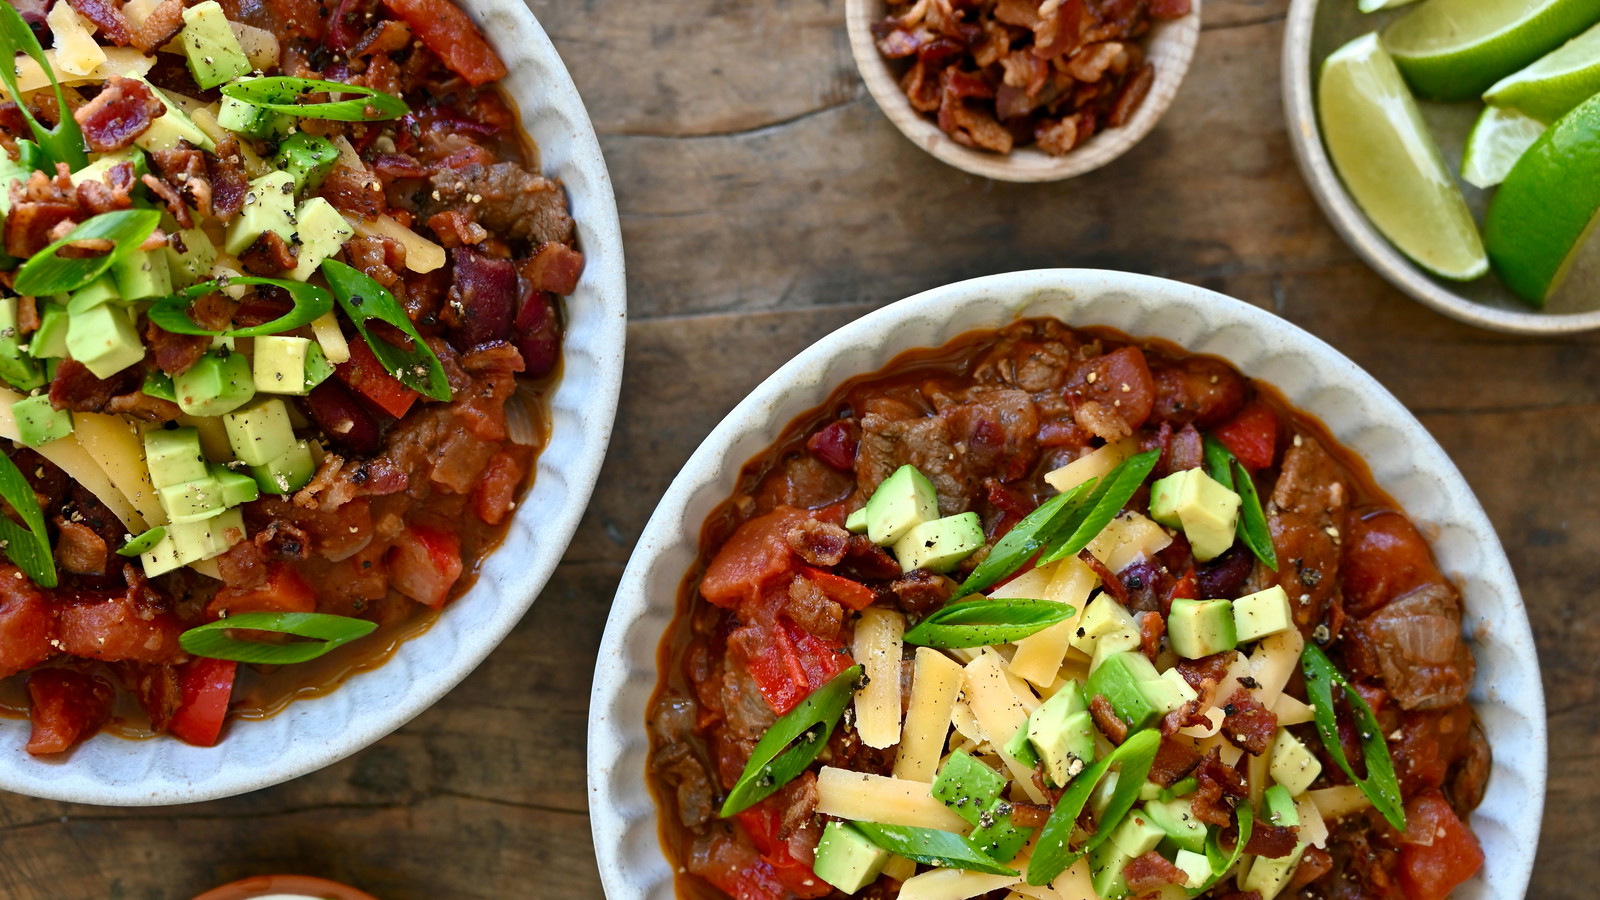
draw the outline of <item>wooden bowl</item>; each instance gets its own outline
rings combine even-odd
[[[893,124],[912,142],[945,163],[972,174],[996,180],[1022,183],[1064,180],[1100,168],[1122,155],[1150,132],[1172,102],[1188,70],[1200,32],[1200,0],[1194,0],[1191,12],[1180,19],[1155,22],[1141,44],[1156,72],[1150,91],[1132,118],[1121,127],[1104,130],[1064,155],[1054,156],[1031,146],[1019,147],[1004,155],[961,145],[940,130],[935,123],[910,105],[891,63],[878,52],[870,27],[888,14],[886,0],[846,0],[846,17],[851,49],[857,67],[871,95]]]

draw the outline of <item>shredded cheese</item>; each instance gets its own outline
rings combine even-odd
[[[937,868],[928,870],[909,879],[902,884],[899,896],[902,900],[966,900],[1015,885],[1022,879],[1018,876],[993,875],[950,868]]]
[[[1101,478],[1138,450],[1137,441],[1130,437],[1103,446],[1044,476],[1045,481],[1058,491],[1065,492],[1093,478]]]
[[[1313,711],[1311,707],[1288,694],[1283,692],[1271,707],[1280,726],[1287,726],[1306,723],[1313,720]]]
[[[95,26],[84,19],[66,3],[57,3],[49,10],[46,21],[53,35],[58,75],[88,76],[106,61],[106,52],[94,41],[93,34]]]
[[[1269,780],[1269,774],[1271,755],[1270,751],[1259,755],[1251,755],[1248,760],[1246,778],[1249,795],[1249,801],[1253,807],[1260,808],[1261,800]]]
[[[149,16],[160,4],[163,0],[127,0],[121,10],[131,29],[136,30],[140,29]]]
[[[931,828],[965,834],[969,827],[966,821],[932,796],[930,784],[824,766],[817,776],[817,812],[839,818],[884,824]]]
[[[896,611],[872,606],[862,611],[855,630],[853,656],[862,665],[867,683],[854,697],[857,731],[864,744],[881,750],[894,745],[899,741],[901,730],[901,661],[903,645],[904,617]]]
[[[1262,639],[1250,660],[1251,675],[1259,685],[1256,698],[1265,706],[1272,707],[1281,695],[1291,676],[1297,670],[1304,647],[1304,641],[1298,629],[1291,628]]]
[[[312,321],[311,325],[315,337],[329,362],[336,365],[348,361],[351,355],[348,343],[341,329],[335,313],[331,311]]]
[[[1126,512],[1113,519],[1089,544],[1087,549],[1112,572],[1120,572],[1141,558],[1151,558],[1172,543],[1172,537],[1156,522],[1136,512]]]
[[[280,49],[278,37],[271,31],[230,20],[229,24],[253,68],[259,71],[266,71],[278,67],[280,58]]]
[[[893,880],[903,882],[915,875],[917,864],[908,858],[896,855],[891,855],[882,870],[881,874]]]
[[[1041,790],[1034,782],[1032,769],[1000,748],[1026,723],[1027,713],[1013,692],[1002,668],[1002,660],[998,654],[990,652],[981,655],[966,666],[964,672],[965,694],[986,740],[995,747],[1016,781],[1033,802],[1045,805],[1047,801]]]
[[[58,82],[64,86],[106,81],[113,75],[125,77],[143,77],[153,65],[154,59],[131,47],[102,47],[107,59],[87,75],[68,74],[61,66],[54,48],[44,50],[45,58],[57,75]],[[19,56],[16,61],[16,79],[19,92],[26,94],[49,87],[50,81],[44,70],[31,57]],[[0,86],[0,98],[12,99],[4,86]]]
[[[991,590],[988,596],[993,599],[1045,599],[1055,567],[1048,567],[1030,569],[1011,579],[1004,584]]]
[[[1093,886],[1092,874],[1087,856],[1079,859],[1052,882],[1051,886],[1063,900],[1098,900],[1098,895]]]
[[[1299,823],[1298,835],[1301,840],[1318,847],[1325,847],[1329,834],[1326,824],[1320,811],[1313,800],[1305,795],[1301,795],[1295,802]]]
[[[974,744],[981,744],[984,740],[983,731],[970,705],[964,697],[959,696],[952,707],[951,725],[959,736]]]
[[[95,461],[112,483],[150,526],[165,524],[167,520],[148,472],[140,433],[136,425],[117,415],[74,412],[75,434],[85,450]]]
[[[406,251],[406,268],[419,273],[431,272],[443,266],[446,259],[444,248],[402,225],[391,217],[385,215],[371,221],[349,216],[347,220],[359,235],[391,238],[402,244]]]
[[[96,461],[83,447],[76,433],[33,449],[61,469],[73,480],[96,496],[118,519],[132,535],[147,529],[147,522],[135,507],[112,482]],[[23,395],[0,387],[0,437],[21,443],[12,411],[13,404],[23,399]]]
[[[954,709],[963,681],[963,669],[935,648],[921,647],[916,651],[912,689],[893,771],[895,777],[908,780],[931,782],[936,775],[937,766],[950,728]]]
[[[1358,785],[1344,785],[1309,791],[1303,796],[1312,802],[1324,820],[1337,820],[1371,806],[1371,801]]]
[[[1070,619],[1049,627],[1017,642],[1017,649],[1010,666],[1012,673],[1040,687],[1047,687],[1054,683],[1077,625],[1077,615]]]

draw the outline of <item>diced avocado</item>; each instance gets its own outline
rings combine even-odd
[[[131,163],[133,167],[134,181],[148,172],[148,164],[143,150],[133,147],[112,153],[105,154],[70,175],[70,180],[74,187],[91,180],[103,182],[108,172],[113,168],[123,163]]]
[[[1115,841],[1106,840],[1090,852],[1091,883],[1098,897],[1102,900],[1113,900],[1128,894],[1128,886],[1123,870],[1133,857],[1122,849]]]
[[[168,243],[163,251],[166,255],[172,282],[176,287],[185,288],[207,279],[217,258],[217,249],[207,234],[200,227],[170,232]]]
[[[261,490],[267,493],[288,494],[304,486],[314,473],[315,465],[307,440],[300,440],[285,453],[263,465],[252,466],[252,472]]]
[[[135,145],[150,152],[177,149],[184,140],[196,148],[209,152],[215,150],[215,141],[193,122],[190,116],[161,89],[156,87],[144,78],[139,77],[165,107],[165,113],[151,121],[151,125],[135,139]]]
[[[1175,783],[1171,787],[1163,789],[1162,800],[1169,800],[1190,795],[1196,792],[1198,788],[1198,779],[1192,775],[1184,778]]]
[[[226,508],[220,484],[208,475],[199,479],[157,489],[160,502],[173,524],[184,524],[198,521],[212,517]]]
[[[1177,599],[1172,602],[1167,624],[1167,637],[1172,650],[1181,657],[1196,659],[1233,649],[1237,645],[1236,629],[1231,601],[1221,599],[1209,600]]]
[[[1181,707],[1186,703],[1197,698],[1197,694],[1176,669],[1169,669],[1154,680],[1147,680],[1140,683],[1141,690],[1144,694],[1163,716]]]
[[[179,556],[177,545],[169,529],[152,547],[139,554],[145,575],[152,578],[181,567],[184,563]]]
[[[64,358],[67,354],[66,340],[70,319],[66,307],[55,303],[42,303],[40,313],[40,326],[29,339],[28,354],[36,359],[55,358]]]
[[[211,477],[215,479],[219,485],[224,506],[231,507],[254,501],[259,497],[259,487],[253,477],[219,464],[210,464],[208,467]]]
[[[861,534],[866,533],[868,529],[866,511],[865,506],[849,514],[845,521],[844,527],[852,533]]]
[[[893,553],[905,572],[921,569],[942,573],[950,571],[984,544],[985,538],[981,521],[977,513],[970,511],[956,515],[928,521],[912,527],[893,546]]]
[[[1190,543],[1195,557],[1203,561],[1212,559],[1226,551],[1234,542],[1241,503],[1239,495],[1225,487],[1198,468],[1176,473],[1154,483],[1151,489],[1150,511],[1152,519],[1170,527],[1181,527]]]
[[[244,538],[246,533],[241,511],[237,508],[232,508],[206,519],[194,522],[168,525],[170,535],[182,565],[218,556]]]
[[[25,181],[30,177],[33,169],[20,160],[12,160],[8,154],[0,153],[0,215],[8,214],[10,210],[9,190],[11,183]]]
[[[1103,694],[1111,704],[1118,718],[1128,725],[1130,733],[1150,726],[1164,713],[1150,699],[1142,682],[1159,680],[1159,675],[1147,658],[1137,651],[1124,651],[1109,656],[1090,676],[1085,688],[1085,695],[1090,698]]]
[[[174,292],[165,247],[148,251],[135,251],[126,255],[113,264],[111,272],[120,296],[127,301],[164,297]]]
[[[1091,672],[1099,667],[1106,658],[1121,652],[1140,649],[1142,642],[1140,633],[1135,629],[1121,629],[1098,637],[1093,643],[1093,654],[1090,668]]]
[[[246,193],[243,210],[227,227],[224,248],[228,254],[236,256],[244,252],[265,232],[275,232],[286,241],[293,241],[297,224],[294,209],[294,184],[292,176],[285,172],[273,171],[252,180]]]
[[[227,434],[229,443],[238,459],[252,466],[266,465],[294,448],[296,441],[286,404],[279,398],[261,397],[221,417]]]
[[[1076,683],[1070,682],[1031,713],[1026,724],[1028,742],[1034,748],[1045,767],[1045,774],[1056,787],[1064,787],[1092,761],[1094,753],[1094,727],[1081,692]]]
[[[236,409],[251,399],[255,393],[250,367],[243,355],[223,349],[209,351],[188,369],[174,377],[174,388],[177,395],[177,402],[184,412],[196,416],[217,416]]]
[[[184,26],[181,33],[184,52],[192,75],[197,85],[204,89],[210,89],[249,73],[251,65],[220,4],[213,0],[206,1],[183,10]]]
[[[339,158],[341,153],[336,146],[326,138],[296,131],[281,142],[274,160],[276,167],[293,175],[298,191],[316,190]]]
[[[1203,854],[1207,833],[1207,825],[1193,816],[1190,801],[1185,798],[1165,801],[1153,801],[1146,804],[1145,809],[1147,814],[1163,831],[1177,848]]]
[[[827,824],[816,847],[813,871],[819,878],[846,894],[853,894],[877,878],[890,856],[889,852],[875,845],[858,830],[845,822],[834,821]]]
[[[147,372],[140,391],[150,396],[170,401],[176,403],[176,391],[171,376],[157,368],[153,368]]]
[[[1026,721],[1018,728],[1003,746],[1003,751],[1014,759],[1031,768],[1036,766],[1042,761],[1028,738],[1028,725]]]
[[[1088,604],[1080,620],[1077,630],[1070,641],[1073,647],[1087,654],[1093,654],[1097,640],[1106,635],[1121,631],[1138,632],[1138,624],[1133,617],[1123,606],[1107,593],[1102,593]]]
[[[12,409],[18,434],[22,442],[31,447],[38,447],[66,436],[74,430],[70,411],[53,409],[48,395],[42,394],[14,402]]]
[[[232,97],[223,97],[216,119],[219,126],[234,133],[263,140],[276,140],[289,133],[294,125],[294,119],[289,115],[260,107]]]
[[[98,378],[104,379],[140,361],[144,357],[145,349],[135,330],[128,310],[116,305],[102,304],[86,311],[72,314],[66,341],[70,356],[85,366]]]
[[[1012,818],[1012,805],[1002,799],[991,808],[968,837],[985,854],[1001,863],[1007,863],[1014,859],[1032,835],[1034,829],[1016,825]]]
[[[330,202],[321,197],[313,197],[302,203],[297,212],[297,237],[299,244],[296,267],[289,273],[289,277],[298,281],[305,281],[318,271],[322,262],[338,253],[346,241],[354,236],[354,229]]]
[[[305,383],[308,391],[323,382],[334,373],[335,368],[329,360],[319,343],[313,342],[308,349],[305,368]]]
[[[1299,863],[1306,845],[1302,842],[1287,856],[1279,858],[1258,857],[1244,876],[1239,886],[1245,892],[1256,892],[1264,900],[1272,900],[1286,887]]]
[[[191,426],[171,429],[153,429],[145,432],[143,438],[146,460],[153,486],[159,488],[181,484],[206,477],[207,473],[206,461],[201,449],[198,430]]]
[[[932,784],[931,794],[971,824],[978,825],[984,812],[992,807],[1006,786],[1007,779],[963,750],[957,750],[951,753]]]
[[[1264,590],[1233,600],[1233,610],[1237,640],[1242,643],[1285,631],[1294,627],[1289,599],[1284,589],[1278,584]]]
[[[1209,861],[1203,852],[1180,849],[1172,862],[1187,875],[1187,879],[1183,887],[1195,891],[1211,878],[1211,870]]]
[[[75,316],[110,302],[119,300],[121,296],[117,289],[115,278],[108,272],[71,294],[65,307],[71,315]]]
[[[1285,788],[1291,796],[1298,796],[1306,791],[1321,773],[1322,765],[1303,743],[1286,729],[1280,729],[1271,750],[1269,771],[1274,781]]]
[[[256,337],[254,345],[254,357],[252,363],[254,384],[257,392],[264,393],[302,395],[309,393],[310,387],[306,384],[307,358],[312,341],[305,338],[277,335]]]
[[[1163,788],[1156,783],[1148,781],[1140,785],[1139,790],[1137,795],[1140,802],[1147,802],[1160,799]]]
[[[938,515],[937,494],[931,482],[913,466],[905,464],[883,481],[866,503],[867,532],[870,539],[881,546],[893,545],[916,525],[936,519]]]
[[[42,387],[45,382],[43,369],[37,361],[22,349],[23,337],[20,333],[18,311],[19,299],[15,297],[0,298],[0,377],[19,390],[27,391]]]
[[[1131,858],[1141,856],[1155,849],[1167,833],[1142,809],[1131,810],[1113,831],[1110,840]]]
[[[1271,824],[1283,827],[1294,827],[1300,825],[1300,819],[1296,805],[1287,788],[1281,784],[1274,784],[1265,789],[1263,796],[1267,821]]]

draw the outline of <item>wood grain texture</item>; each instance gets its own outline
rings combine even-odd
[[[621,415],[594,501],[550,586],[508,641],[445,701],[379,744],[334,767],[280,787],[224,801],[172,809],[112,810],[0,795],[0,896],[9,900],[183,900],[219,882],[261,872],[296,871],[355,882],[384,900],[600,897],[586,815],[584,732],[592,663],[616,581],[656,499],[703,436],[756,383],[811,341],[868,310],[924,288],[976,275],[1035,266],[1101,266],[1169,276],[1235,295],[1307,327],[1368,369],[1414,411],[1457,461],[1501,534],[1523,587],[1541,652],[1551,721],[1551,802],[1531,897],[1586,898],[1600,866],[1590,844],[1600,829],[1600,609],[1589,586],[1600,582],[1594,502],[1600,483],[1600,338],[1527,339],[1482,332],[1449,321],[1404,298],[1360,264],[1324,222],[1291,161],[1279,100],[1278,67],[1284,0],[1209,0],[1195,65],[1166,119],[1142,144],[1093,178],[1041,186],[1003,185],[963,175],[908,144],[866,97],[849,59],[841,0],[532,0],[589,103],[615,181],[628,249],[632,321]]]

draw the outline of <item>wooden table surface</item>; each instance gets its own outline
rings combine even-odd
[[[840,0],[533,0],[532,7],[556,43],[590,108],[615,184],[627,249],[632,318],[620,418],[594,500],[554,579],[512,637],[445,701],[384,741],[329,769],[275,788],[228,800],[166,809],[108,809],[0,795],[0,898],[7,900],[184,900],[215,884],[252,874],[291,871],[348,880],[385,900],[600,898],[586,809],[584,734],[592,666],[613,589],[655,500],[699,441],[739,398],[796,351],[863,312],[923,289],[971,276],[1041,266],[1095,266],[1155,274],[1207,286],[1270,309],[1317,334],[1364,366],[1411,408],[1457,461],[1500,532],[1524,591],[1543,660],[1551,732],[1550,808],[1530,897],[1590,897],[1600,867],[1591,842],[1600,831],[1600,609],[1587,587],[1600,581],[1600,540],[1594,506],[1600,484],[1600,349],[1595,338],[1516,338],[1457,325],[1407,299],[1367,269],[1324,222],[1292,160],[1280,105],[1279,56],[1287,0],[1207,0],[1197,59],[1163,124],[1125,157],[1093,176],[1045,187],[995,184],[948,169],[901,138],[866,94],[850,61]]]

